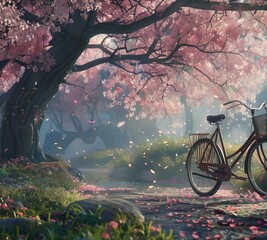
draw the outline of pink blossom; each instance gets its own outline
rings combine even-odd
[[[23,212],[17,212],[17,216],[18,216],[22,217],[24,215]]]
[[[29,209],[26,207],[20,207],[21,212],[22,211],[25,211]]]
[[[8,198],[4,201],[7,203],[13,203],[14,201],[12,199]]]
[[[4,202],[1,206],[2,209],[8,209],[8,205],[5,203]]]
[[[56,223],[57,221],[54,219],[50,219],[51,224],[52,223]]]
[[[160,229],[158,227],[152,226],[151,225],[151,229],[150,227],[151,231],[156,232],[160,232]]]
[[[119,223],[117,221],[113,220],[109,222],[107,226],[107,230],[109,231],[113,229],[117,229],[119,227]]]
[[[105,232],[104,231],[101,235],[101,238],[104,239],[110,239],[110,237],[109,233]]]

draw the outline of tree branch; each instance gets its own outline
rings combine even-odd
[[[192,9],[210,10],[215,11],[219,9],[223,9],[223,11],[257,11],[262,10],[267,11],[267,4],[258,5],[254,4],[244,3],[231,3],[211,1],[191,0],[177,0],[171,4],[166,8],[162,11],[159,11],[149,16],[142,19],[129,24],[121,24],[116,22],[104,23],[100,23],[95,25],[92,29],[93,35],[102,34],[128,34],[133,33],[148,26],[161,20],[171,15],[183,7],[194,8]]]

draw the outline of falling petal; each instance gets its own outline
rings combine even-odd
[[[117,126],[119,128],[125,125],[126,122],[124,121],[122,121],[118,123]]]
[[[93,124],[97,122],[95,121],[89,121],[88,119],[88,123]]]

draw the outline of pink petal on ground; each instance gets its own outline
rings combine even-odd
[[[232,206],[229,205],[226,210],[229,211],[231,211],[232,207]]]
[[[99,187],[98,187],[94,185],[85,185],[81,186],[79,190],[82,191],[94,191],[92,192],[99,191],[103,191],[107,189]]]
[[[249,227],[250,229],[253,233],[257,233],[258,231],[258,227],[256,226],[251,226]]]
[[[228,225],[232,228],[235,228],[236,226],[236,224],[235,223],[231,223]]]
[[[214,223],[213,222],[213,220],[209,219],[207,219],[207,223],[210,224]]]
[[[168,213],[167,214],[168,217],[173,217],[173,213],[170,212]]]
[[[199,239],[200,238],[197,232],[194,231],[192,234],[193,239]]]

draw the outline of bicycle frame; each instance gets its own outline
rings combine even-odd
[[[221,121],[226,118],[224,114],[214,115],[208,115],[207,120],[212,126],[213,124],[215,128],[212,133],[200,133],[190,134],[189,138],[192,145],[188,154],[186,163],[188,178],[191,186],[195,193],[201,196],[211,196],[217,192],[221,186],[222,183],[229,181],[235,186],[231,179],[240,180],[244,181],[248,179],[255,190],[255,191],[261,195],[267,195],[266,181],[267,177],[267,113],[258,116],[254,116],[255,112],[260,110],[264,107],[267,112],[267,106],[266,102],[262,103],[260,107],[256,108],[250,107],[244,103],[238,100],[234,100],[222,104],[225,106],[231,104],[228,109],[238,106],[243,106],[251,111],[253,130],[241,147],[228,153],[226,152],[226,148],[224,143],[223,134],[221,127]],[[244,161],[244,171],[236,171],[236,167],[241,160]]]
[[[249,147],[257,141],[257,139],[254,129],[252,132],[245,142],[243,143],[241,147],[234,152],[229,155],[227,155],[225,148],[224,142],[220,126],[220,123],[215,123],[216,127],[216,128],[214,132],[211,136],[211,140],[213,140],[216,144],[220,143],[219,147],[220,146],[221,147],[223,155],[222,163],[227,164],[230,168],[232,170],[249,148]],[[233,175],[236,179],[245,180],[248,178],[238,176],[236,175],[232,172],[232,177]],[[231,158],[235,158],[233,162],[230,165],[229,163]]]

